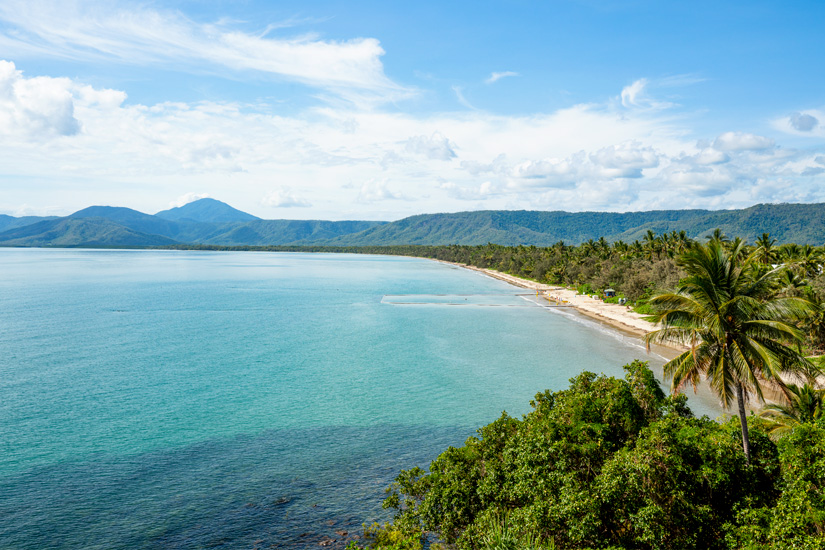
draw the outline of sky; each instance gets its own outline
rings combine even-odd
[[[490,209],[592,211],[741,208],[760,203],[825,201],[825,2],[586,0],[488,1],[235,1],[5,0],[0,4],[0,213],[11,215],[66,215],[91,205],[126,206],[149,214],[208,196],[265,219],[394,220],[417,214]]]

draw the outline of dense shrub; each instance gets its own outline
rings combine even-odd
[[[825,549],[825,425],[805,425],[777,443],[768,438],[758,417],[750,417],[752,462],[748,466],[742,452],[738,419],[722,423],[692,416],[683,396],[666,397],[646,364],[638,361],[626,366],[625,380],[585,372],[571,380],[568,390],[538,393],[528,414],[519,420],[504,414],[458,448],[449,448],[432,463],[428,473],[418,468],[402,472],[390,489],[385,505],[396,510],[393,540],[413,540],[430,531],[446,545],[462,549],[519,548],[665,550],[755,548]]]

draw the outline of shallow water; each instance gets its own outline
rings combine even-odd
[[[661,358],[646,355],[640,343],[566,312],[537,307],[524,291],[474,272],[420,259],[350,255],[151,251],[0,249],[0,548],[190,548],[317,547],[320,537],[347,538],[334,531],[358,532],[360,524],[388,517],[379,507],[384,488],[400,469],[426,464],[448,445],[456,445],[505,410],[517,416],[528,411],[530,397],[545,388],[560,389],[583,369],[623,377],[622,365],[640,357],[659,367]],[[714,405],[695,404],[701,412],[712,412]]]

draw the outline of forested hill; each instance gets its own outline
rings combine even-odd
[[[718,228],[725,234],[740,236],[750,243],[763,233],[769,233],[779,244],[792,242],[819,246],[825,243],[825,204],[765,204],[739,210],[669,210],[621,213],[600,212],[484,211],[417,215],[393,222],[298,220],[262,220],[213,199],[201,199],[185,206],[151,215],[120,207],[90,207],[65,218],[26,218],[0,217],[0,246],[102,246],[150,246],[167,243],[234,246],[300,245],[307,246],[354,246],[486,244],[549,246],[559,241],[574,245],[604,237],[608,242],[641,240],[648,231],[658,234],[684,231],[687,237],[700,239]]]
[[[548,246],[559,241],[575,244],[602,237],[611,242],[618,240],[629,242],[642,238],[649,229],[658,234],[674,231],[685,231],[690,238],[701,238],[718,228],[728,235],[737,235],[752,243],[763,233],[769,233],[781,243],[788,242],[817,245],[825,244],[825,204],[765,204],[739,210],[710,211],[706,210],[672,210],[620,213],[599,212],[485,211],[423,215],[415,216],[372,228],[359,234],[342,235],[328,244],[354,246],[413,244],[431,245],[444,244],[478,245],[490,242],[505,245],[525,245]]]

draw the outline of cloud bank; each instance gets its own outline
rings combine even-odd
[[[151,212],[164,208],[174,196],[178,202],[208,195],[265,218],[295,210],[295,217],[331,219],[396,219],[417,213],[476,209],[641,210],[661,208],[734,208],[761,202],[825,201],[825,146],[797,149],[782,147],[771,137],[735,129],[697,139],[674,107],[647,108],[658,101],[646,95],[644,82],[623,90],[620,103],[609,97],[601,104],[583,104],[527,116],[502,116],[479,111],[448,112],[425,116],[332,104],[290,116],[276,115],[268,105],[218,102],[131,104],[123,91],[98,88],[67,78],[29,77],[9,61],[0,62],[0,161],[6,181],[0,211],[15,212],[45,195],[51,204],[64,204],[67,212],[91,204],[119,204]],[[289,184],[272,187],[273,180]]]

